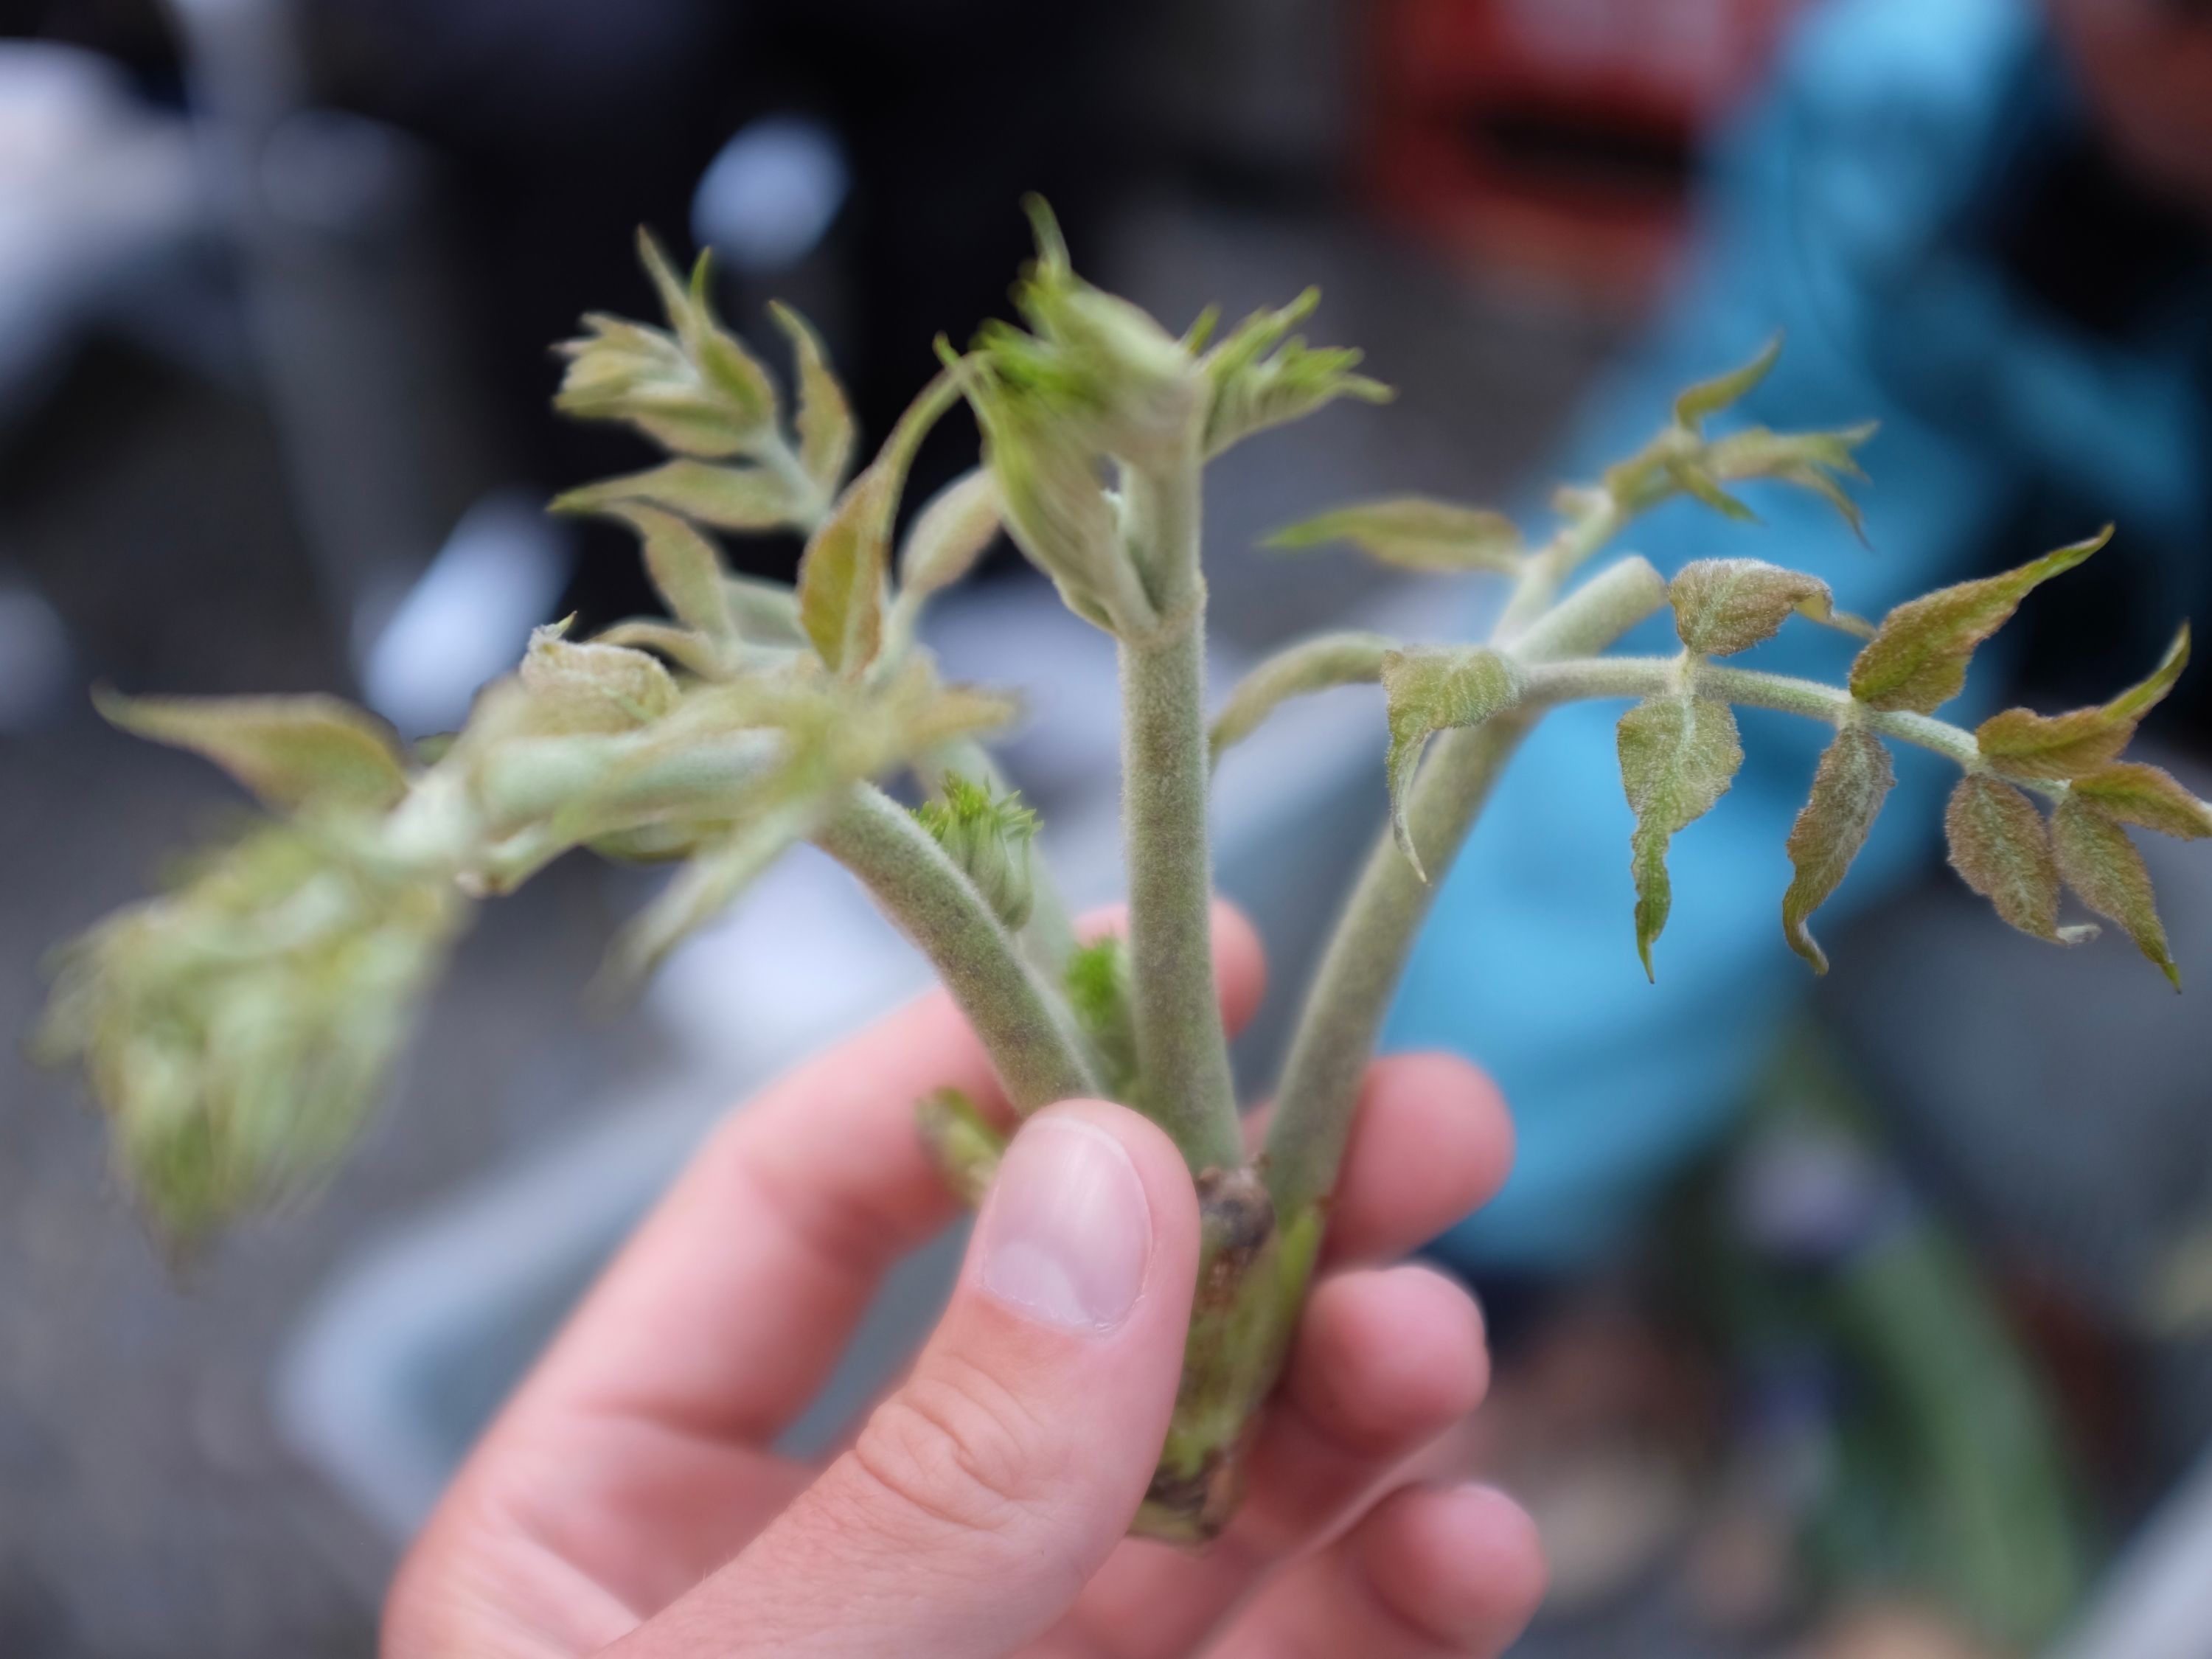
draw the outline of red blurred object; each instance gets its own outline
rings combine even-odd
[[[1383,210],[1481,275],[1611,309],[1637,307],[1662,278],[1680,243],[1694,160],[1703,133],[1756,84],[1799,0],[1374,0],[1366,124],[1369,186]]]

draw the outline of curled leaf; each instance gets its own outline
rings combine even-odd
[[[797,373],[799,405],[793,420],[799,442],[799,463],[826,499],[832,497],[843,479],[852,458],[856,439],[854,422],[844,389],[830,367],[825,351],[815,331],[798,312],[780,301],[772,301],[768,308],[773,319],[792,341]]]
[[[2090,800],[2070,793],[2052,814],[2051,834],[2057,866],[2067,886],[2092,910],[2121,925],[2148,961],[2158,966],[2178,992],[2182,982],[2157,911],[2152,882],[2142,856],[2118,821]]]
[[[996,483],[988,469],[979,467],[961,475],[939,490],[920,511],[900,551],[899,580],[902,593],[924,597],[963,580],[999,534],[1001,519]]]
[[[1675,422],[1695,432],[1705,419],[1733,405],[1763,381],[1778,362],[1784,339],[1778,331],[1753,360],[1738,368],[1689,386],[1677,397],[1672,410]]]
[[[1772,637],[1793,613],[1827,621],[1833,617],[1828,586],[1815,577],[1751,559],[1700,560],[1685,566],[1670,582],[1668,592],[1678,635],[1686,649],[1701,655],[1728,655],[1747,650]]]
[[[2117,819],[2179,839],[2191,840],[2212,836],[2212,805],[2200,799],[2163,769],[2146,763],[2118,762],[2074,781],[2070,794],[2091,801]]]
[[[318,694],[288,696],[191,697],[170,696],[128,697],[103,689],[94,691],[94,706],[108,722],[138,737],[198,753],[220,766],[272,810],[287,811],[327,805],[382,811],[397,803],[409,787],[406,767],[396,736],[385,722],[342,699]]]
[[[1521,532],[1511,520],[1500,513],[1408,495],[1381,500],[1331,511],[1279,531],[1262,544],[1277,550],[1299,550],[1347,540],[1382,563],[1418,571],[1446,573],[1482,569],[1516,574],[1524,562]]]
[[[1394,836],[1419,878],[1428,880],[1413,840],[1407,812],[1411,787],[1422,750],[1431,734],[1448,728],[1476,726],[1511,707],[1521,695],[1521,672],[1511,659],[1489,647],[1387,651],[1380,670],[1386,693],[1390,739],[1387,764]]]
[[[1710,810],[1728,789],[1743,758],[1733,711],[1728,704],[1704,697],[1674,696],[1650,698],[1626,711],[1617,727],[1617,747],[1626,797],[1638,821],[1632,837],[1632,870],[1638,894],[1635,917],[1638,952],[1649,977],[1653,976],[1651,946],[1665,927],[1671,907],[1671,883],[1664,860],[1673,836]]]
[[[2057,920],[2061,890],[2059,874],[2045,819],[2030,799],[2015,787],[1985,775],[1970,774],[1963,777],[1948,800],[1944,822],[1951,865],[1975,891],[1990,899],[2000,916],[2019,930],[2046,941],[2071,944],[2095,935],[2095,927],[2059,927]]]
[[[1785,845],[1795,872],[1782,906],[1784,929],[1788,944],[1820,975],[1827,971],[1827,958],[1807,926],[1810,915],[1833,893],[1865,842],[1896,777],[1886,745],[1870,731],[1855,725],[1843,727],[1820,757],[1807,804],[1794,823]]]
[[[637,729],[670,713],[678,702],[679,690],[664,665],[650,653],[616,644],[571,641],[563,637],[566,623],[535,629],[516,677],[527,697],[529,730],[536,732],[572,734],[620,732]]]
[[[794,496],[789,479],[763,466],[715,465],[696,459],[679,459],[651,469],[567,491],[551,502],[551,510],[565,513],[618,512],[626,503],[641,502],[661,507],[710,527],[744,531],[805,525],[812,507]]]
[[[1215,763],[1226,749],[1244,739],[1283,702],[1291,697],[1340,685],[1378,681],[1394,643],[1386,636],[1370,633],[1346,632],[1321,635],[1292,644],[1263,660],[1240,680],[1226,698],[1210,730],[1210,753]]]
[[[616,623],[595,635],[592,643],[652,651],[702,680],[717,681],[727,678],[733,665],[724,643],[693,629],[642,617]]]
[[[2026,595],[2043,582],[2080,564],[2107,543],[2113,531],[2109,525],[2095,537],[2057,550],[2014,570],[1950,586],[1899,605],[1889,612],[1851,665],[1849,688],[1859,701],[1876,709],[1929,713],[1961,690],[1974,649],[2008,620]]]
[[[2187,664],[2190,652],[2190,631],[2185,623],[2153,674],[2105,705],[2047,717],[2024,708],[2007,709],[1984,720],[1975,734],[1982,754],[1995,769],[2011,776],[2029,780],[2075,779],[2100,770],[2118,758],[2131,740],[2142,717],[2166,696]]]
[[[866,668],[877,654],[883,637],[884,575],[888,554],[882,496],[889,483],[879,463],[863,471],[846,489],[829,517],[809,541],[800,563],[797,590],[799,618],[809,640],[829,668],[851,678]]]

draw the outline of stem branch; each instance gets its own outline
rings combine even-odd
[[[816,834],[817,843],[857,876],[902,932],[927,956],[992,1056],[1013,1107],[1024,1115],[1058,1100],[1096,1096],[1101,1091],[1060,1000],[1046,989],[981,895],[913,816],[872,785],[855,787],[846,805]]]

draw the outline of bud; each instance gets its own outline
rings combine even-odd
[[[1035,813],[1023,805],[1017,792],[995,796],[988,787],[949,773],[943,778],[943,798],[916,808],[915,817],[973,883],[1003,924],[1017,930],[1028,921],[1033,898],[1029,850],[1038,824]]]
[[[726,458],[781,441],[775,428],[777,399],[763,369],[713,315],[708,295],[708,264],[703,256],[695,267],[688,287],[678,280],[650,237],[641,237],[641,256],[656,287],[673,333],[604,313],[588,313],[583,320],[590,334],[558,348],[569,362],[555,404],[561,411],[583,418],[626,421],[672,452],[706,459]]]

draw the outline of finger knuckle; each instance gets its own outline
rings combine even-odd
[[[853,1459],[872,1483],[924,1522],[967,1532],[1000,1533],[1012,1530],[1036,1509],[1060,1473],[1050,1439],[1020,1395],[978,1365],[942,1358],[915,1376],[872,1414],[854,1447]]]

